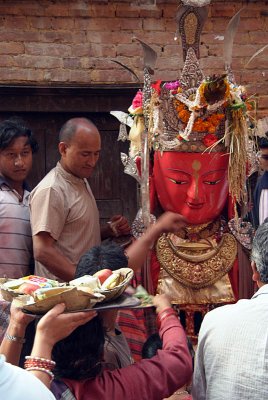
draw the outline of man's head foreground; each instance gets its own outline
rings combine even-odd
[[[128,260],[124,252],[123,248],[113,243],[105,243],[99,246],[96,246],[87,251],[80,259],[76,269],[75,278],[78,278],[85,275],[92,275],[103,269],[117,270],[115,269],[123,268],[128,266]]]
[[[85,118],[73,118],[64,124],[60,131],[59,138],[59,151],[61,155],[61,162],[64,169],[68,172],[80,178],[88,178],[90,177],[99,158],[101,147],[101,140],[99,132],[95,125],[89,120]]]
[[[32,154],[38,150],[38,145],[32,134],[31,130],[27,128],[22,120],[13,118],[14,119],[6,120],[0,123],[0,172],[12,186],[23,182],[27,176],[32,166]]]
[[[256,265],[257,272],[259,273],[260,282],[264,284],[268,284],[268,217],[261,226],[260,225],[256,232],[253,242],[251,257],[252,260]]]
[[[5,149],[11,145],[14,140],[20,137],[24,137],[27,138],[26,144],[29,144],[33,153],[37,152],[38,148],[38,144],[34,138],[31,130],[27,127],[22,119],[13,117],[0,123],[0,149],[1,151]]]
[[[267,172],[268,168],[268,142],[267,135],[268,137],[268,132],[266,132],[266,137],[264,137],[260,138],[259,144],[259,148],[258,157],[261,169],[262,169]]]

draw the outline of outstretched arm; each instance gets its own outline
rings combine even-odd
[[[125,253],[129,259],[128,266],[134,270],[141,268],[146,258],[148,252],[158,238],[162,233],[169,232],[176,232],[183,227],[186,226],[186,219],[182,215],[169,212],[165,212],[156,222],[156,223],[150,226],[143,235],[139,239],[135,241],[126,249]]]
[[[57,305],[42,317],[37,325],[36,334],[32,351],[31,357],[40,357],[49,360],[51,360],[52,349],[57,342],[68,336],[79,326],[84,324],[92,319],[97,315],[96,311],[85,312],[69,313],[64,314],[65,304],[62,303]],[[29,371],[38,378],[49,388],[51,380],[49,374],[37,370]]]
[[[159,334],[163,341],[163,349],[158,351],[156,355],[150,359],[144,359],[136,363],[123,368],[112,371],[105,371],[94,379],[86,379],[82,381],[77,381],[66,379],[63,380],[71,390],[76,398],[87,400],[94,398],[107,398],[107,392],[109,395],[109,399],[148,399],[161,400],[171,395],[178,387],[182,387],[190,380],[192,373],[192,361],[189,352],[185,333],[178,318],[165,295],[159,295],[154,298],[154,304],[159,317],[160,329]]]

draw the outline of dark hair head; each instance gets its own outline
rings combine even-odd
[[[149,336],[149,337],[144,344],[142,350],[142,358],[146,359],[147,358],[151,358],[156,355],[157,351],[162,349],[162,340],[160,337],[158,333],[156,333]],[[187,335],[187,342],[188,348],[192,358],[192,363],[194,369],[194,361],[195,353],[192,342],[191,341],[189,337]]]
[[[157,351],[157,350],[162,349],[162,341],[158,333],[156,333],[149,336],[149,337],[144,344],[142,350],[142,358],[146,359],[151,358],[156,355]]]
[[[259,147],[260,149],[264,149],[268,148],[268,138],[266,137],[261,137],[259,140]],[[266,132],[266,136],[268,136],[268,132]]]
[[[93,247],[89,250],[81,257],[77,266],[75,274],[75,279],[85,275],[92,275],[98,271],[104,269],[117,270],[115,269],[123,268],[128,266],[128,260],[124,252],[123,248],[113,243],[105,242],[102,245]]]
[[[69,120],[61,127],[59,135],[59,142],[63,142],[70,143],[77,130],[78,126],[82,124],[85,125],[89,126],[97,130],[96,126],[93,123],[93,122],[86,118],[80,117],[78,118],[73,118]]]
[[[58,379],[66,378],[67,379],[81,380],[91,378],[95,378],[101,371],[101,362],[104,350],[105,332],[100,317],[96,316],[94,319],[80,326],[76,329],[67,337],[56,344],[53,349],[52,357],[56,364],[53,372]]]
[[[262,283],[268,283],[268,218],[266,218],[264,222],[259,226],[254,237],[252,247],[251,258],[256,264],[256,268],[260,275],[260,279]]]
[[[14,139],[18,138],[23,136],[28,137],[28,143],[31,147],[33,153],[37,152],[38,148],[38,144],[33,136],[32,132],[25,124],[23,120],[18,117],[13,117],[9,119],[0,122],[0,149],[2,150],[8,147]]]

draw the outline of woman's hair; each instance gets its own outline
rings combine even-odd
[[[24,136],[28,138],[28,143],[31,147],[33,153],[37,152],[38,148],[38,144],[33,136],[32,131],[27,127],[26,127],[25,123],[21,118],[17,117],[11,117],[11,118],[0,123],[0,149],[2,150],[8,147],[14,139]]]
[[[266,137],[262,137],[259,139],[259,143],[258,144],[260,149],[267,149],[268,147],[268,132],[265,133]]]
[[[148,338],[144,344],[142,350],[142,358],[146,359],[147,358],[151,358],[157,354],[157,351],[162,349],[162,345],[163,343],[158,333],[155,333],[148,337]],[[192,342],[191,341],[189,337],[187,335],[187,345],[192,358],[192,365],[194,369],[194,361],[195,353]]]
[[[75,279],[85,275],[92,275],[98,271],[105,269],[115,270],[121,268],[128,267],[128,259],[125,254],[123,248],[113,243],[105,242],[102,245],[93,247],[89,250],[81,257],[77,266],[75,274]]]
[[[53,349],[52,357],[56,364],[54,371],[55,377],[59,379],[65,378],[69,379],[80,380],[91,378],[95,378],[101,371],[101,362],[103,354],[105,335],[105,331],[99,316],[96,316],[94,319],[80,326],[76,329],[67,337],[56,344]]]
[[[146,359],[151,358],[156,355],[158,350],[161,349],[162,349],[162,341],[158,333],[156,333],[149,336],[149,337],[144,344],[142,350],[142,358]]]

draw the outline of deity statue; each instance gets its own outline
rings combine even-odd
[[[179,80],[172,82],[158,82],[152,85],[149,69],[145,67],[145,82],[143,91],[139,91],[129,111],[138,110],[138,114],[133,113],[134,123],[131,129],[131,136],[136,138],[128,157],[124,155],[125,171],[135,175],[141,184],[142,209],[133,225],[133,235],[139,236],[143,227],[150,218],[146,202],[150,205],[149,212],[157,216],[164,211],[172,211],[184,215],[188,222],[188,226],[175,234],[163,234],[158,240],[152,252],[146,276],[151,278],[152,293],[168,293],[174,304],[178,304],[190,320],[186,321],[187,333],[193,337],[197,334],[194,325],[193,313],[199,311],[203,314],[213,307],[234,302],[241,298],[249,298],[253,293],[249,256],[252,228],[239,220],[237,203],[243,206],[246,201],[245,185],[249,163],[250,134],[247,123],[249,116],[248,111],[251,107],[243,88],[236,84],[228,62],[222,75],[205,78],[198,61],[199,51],[198,45],[202,26],[208,10],[204,7],[182,6],[177,17],[185,58],[185,64]],[[235,15],[232,25],[238,22],[239,15]],[[139,117],[139,125],[134,122]]]

